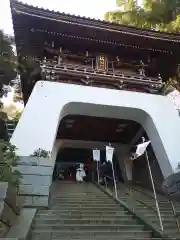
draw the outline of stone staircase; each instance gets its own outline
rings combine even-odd
[[[141,240],[156,239],[156,240],[161,238],[153,237],[153,231],[146,229],[144,225],[137,222],[130,213],[99,189],[95,185],[88,183],[77,184],[73,183],[57,182],[52,186],[51,207],[49,210],[39,210],[36,215],[32,227],[30,239],[35,240],[43,239],[46,240],[68,239],[70,240],[74,239],[79,240],[81,239],[86,240],[94,239],[101,240],[105,240],[110,239],[115,240],[136,239]]]
[[[12,134],[13,134],[18,122],[17,120],[9,120],[7,121],[6,122],[6,127],[7,131],[9,140],[12,136]]]
[[[159,228],[160,228],[160,226],[156,208],[155,200],[154,200],[152,191],[145,188],[138,186],[131,188],[131,192],[129,192],[126,188],[126,194],[122,194],[122,192],[119,198],[129,205],[133,204],[133,205],[137,212],[141,214],[145,217]],[[180,231],[178,230],[177,221],[178,221],[180,225],[180,218],[175,218],[171,202],[164,196],[160,194],[157,194],[160,212],[165,233],[174,238],[176,237],[180,238]],[[173,204],[176,212],[180,212],[180,203],[173,200]]]

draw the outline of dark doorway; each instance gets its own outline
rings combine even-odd
[[[53,177],[54,180],[56,180],[75,181],[76,179],[76,170],[79,165],[79,164],[83,163],[86,174],[85,181],[92,181],[92,178],[97,178],[97,170],[96,172],[97,167],[96,162],[93,161],[93,158],[92,149],[74,148],[65,148],[61,150],[60,150],[57,156],[56,161]],[[100,176],[102,179],[105,175],[111,179],[113,179],[112,169],[111,164],[107,164],[106,161],[106,153],[105,149],[101,150],[100,157],[99,169],[100,171]],[[116,152],[115,151],[113,158],[113,164],[115,172],[115,174],[117,182],[121,182],[125,181],[123,180],[120,167]]]
[[[89,169],[92,162],[93,162],[92,157],[92,150],[88,149],[76,148],[65,148],[60,151],[59,152],[57,156],[56,161],[53,177],[54,180],[59,179],[59,180],[74,181],[76,180],[76,169],[78,168],[79,164],[83,163],[86,173],[85,181],[90,176]]]

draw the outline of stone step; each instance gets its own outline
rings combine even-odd
[[[103,196],[94,196],[93,194],[90,196],[86,195],[76,196],[78,195],[68,196],[64,195],[64,196],[62,195],[58,197],[58,196],[53,197],[50,199],[55,200],[68,200],[66,201],[73,200],[87,200],[91,201],[95,200],[93,201],[107,199],[110,199]]]
[[[152,209],[152,208],[145,207],[147,208],[137,208],[137,206],[135,207],[136,211],[147,213],[145,212],[149,213],[147,212],[153,212],[151,213],[157,214],[157,212],[156,208]],[[160,208],[160,213],[162,214],[169,215],[173,215],[173,212],[167,209],[168,210],[161,210]]]
[[[46,240],[91,240],[110,240],[132,240],[136,239],[141,240],[148,240],[152,239],[152,232],[144,229],[144,225],[139,224],[134,217],[119,204],[117,204],[109,197],[94,186],[90,184],[79,184],[79,185],[59,182],[58,196],[56,191],[54,196],[51,196],[51,209],[47,210],[39,210],[33,223],[32,228],[32,240],[37,240],[41,239]],[[147,211],[139,205],[141,212],[151,219],[155,221],[156,215],[153,213]],[[170,220],[172,227],[173,228],[174,223]],[[162,218],[167,218],[167,216],[162,216]],[[154,240],[159,240],[159,238],[154,238]],[[168,212],[166,215],[170,216]]]
[[[158,218],[157,214],[152,212],[153,213],[147,212],[141,212],[141,215],[143,215],[149,218],[154,219],[158,219]],[[163,220],[171,219],[175,219],[173,215],[170,215],[164,214],[162,212],[161,217]]]
[[[95,214],[97,213],[89,215],[85,214],[74,215],[72,214],[66,215],[68,214],[59,214],[61,215],[55,214],[42,214],[36,215],[36,218],[34,219],[49,219],[66,220],[72,219],[89,220],[110,220],[110,221],[114,219],[115,220],[121,220],[122,218],[122,221],[131,220],[134,218],[130,215],[112,215],[114,214],[106,215],[102,214],[104,213],[99,214]],[[174,221],[169,221],[172,222]]]
[[[148,199],[144,199],[141,195],[134,196],[136,195],[132,195],[132,197],[129,195],[125,195],[127,196],[122,196],[121,199],[124,200],[133,199],[138,201],[139,200],[143,201],[144,203],[151,204],[155,204],[155,200]],[[168,199],[164,201],[159,201],[158,199],[158,203],[161,205],[170,205],[170,203]]]
[[[159,208],[162,210],[163,210],[167,209],[172,211],[172,206],[169,204],[161,204],[163,205],[159,204]],[[151,204],[145,203],[146,205],[151,207],[155,209],[156,209],[156,205],[155,204]],[[176,211],[180,211],[180,205],[176,206],[174,206],[174,207]],[[146,206],[141,203],[137,204],[140,206]]]
[[[94,199],[88,199],[90,198],[86,199],[82,198],[81,200],[79,199],[72,199],[74,198],[70,199],[65,199],[55,198],[51,198],[51,201],[54,202],[69,203],[80,203],[78,202],[89,203],[91,200],[91,202],[104,203],[113,203],[114,205],[114,201],[112,199],[106,198],[98,199],[100,198]]]
[[[116,216],[119,215],[128,215],[128,213],[127,211],[119,210],[119,212],[117,208],[117,211],[112,211],[112,209],[106,211],[104,208],[104,212],[100,210],[103,210],[101,209],[95,209],[97,210],[91,209],[86,209],[80,208],[82,209],[71,209],[71,211],[70,211],[66,209],[56,209],[48,210],[47,214],[54,214],[52,215],[56,214],[59,215],[63,214],[72,215],[110,215],[108,214]],[[41,211],[40,214],[46,213],[46,211]],[[153,216],[155,215],[151,215],[149,216]]]
[[[55,237],[51,238],[50,236],[45,236],[44,238],[43,236],[43,240],[110,240],[108,239],[115,240],[134,240],[134,237],[130,236],[131,237],[127,236],[122,237],[118,236],[111,237],[93,236],[86,236],[80,237],[82,236],[77,237],[71,236],[70,237],[68,236],[64,238],[65,237],[57,237],[59,238]],[[162,240],[162,238],[158,238],[144,237],[138,237],[138,240]],[[42,239],[42,237],[42,236],[37,235],[37,236],[32,239],[34,240],[38,240]],[[17,239],[6,239],[9,240],[19,240]],[[176,238],[173,239],[176,240]]]
[[[165,224],[171,224],[175,223],[176,225],[176,222],[174,218],[162,218],[162,222]],[[156,219],[153,218],[151,221],[153,222],[157,222],[158,221],[159,223],[159,219],[158,218]]]
[[[39,217],[47,217],[45,216],[53,217],[57,216],[58,217],[69,217],[80,218],[84,217],[93,218],[99,218],[103,217],[107,218],[112,217],[118,217],[116,218],[123,217],[129,218],[132,216],[127,212],[123,211],[119,212],[120,211],[114,212],[115,211],[105,212],[104,213],[97,211],[99,212],[85,211],[72,211],[70,212],[66,210],[62,209],[63,210],[48,210],[48,212],[38,212],[36,216]],[[152,213],[153,214],[149,213],[145,216],[152,220],[154,219],[158,221],[158,219],[156,215]],[[168,219],[167,216],[162,216],[162,217],[163,222],[164,220],[175,221],[174,216],[168,216]]]
[[[152,232],[150,231],[132,230],[131,229],[127,230],[120,230],[114,231],[107,229],[105,229],[97,231],[91,230],[93,231],[86,230],[79,232],[81,231],[69,231],[69,232],[66,230],[57,230],[49,231],[49,229],[36,229],[32,231],[32,238],[38,235],[41,236],[42,234],[45,236],[46,236],[50,235],[53,240],[54,237],[54,239],[58,237],[58,239],[61,238],[65,238],[70,237],[73,239],[78,238],[83,239],[87,237],[92,237],[92,240],[94,236],[99,237],[104,237],[108,238],[117,237],[121,240],[121,238],[130,238],[135,237],[133,238],[139,240],[140,236],[142,239],[143,237],[148,238],[148,237],[151,238],[152,234]]]
[[[38,223],[34,224],[33,222],[32,228],[41,229],[48,229],[52,231],[54,230],[58,230],[61,231],[61,230],[69,232],[72,231],[99,231],[108,230],[108,229],[113,231],[126,230],[130,230],[128,229],[135,230],[142,230],[144,229],[144,225],[140,225],[120,224],[112,224],[114,225],[106,224],[68,224],[64,224],[59,225],[58,223],[52,224]]]
[[[93,189],[95,188],[86,190],[85,188],[79,189],[77,189],[73,187],[73,189],[71,189],[67,187],[67,191],[65,191],[61,189],[59,189],[58,193],[55,194],[60,195],[68,195],[66,196],[71,195],[86,195],[90,194],[89,195],[93,194],[95,195],[102,196],[107,195],[103,192],[99,192],[99,189],[95,190]]]
[[[60,190],[58,193],[56,191],[56,196],[66,196],[64,195],[71,196],[92,196],[94,197],[99,196],[103,196],[107,195],[103,192],[99,192],[99,188],[98,191],[88,191],[76,189],[75,191],[69,190],[69,192],[65,192]]]
[[[120,219],[124,220],[128,219],[131,220],[132,218],[132,216],[131,215],[119,214],[120,215],[109,214],[109,215],[101,213],[102,214],[91,213],[93,214],[51,214],[45,213],[47,214],[42,214],[36,215],[36,219],[54,219],[54,218],[57,219],[85,219],[114,219],[116,220],[120,218]]]
[[[73,200],[69,201],[61,200],[51,200],[50,202],[53,204],[57,204],[64,205],[62,204],[66,205],[71,204],[77,205],[75,204],[83,204],[85,205],[90,204],[105,205],[114,205],[114,202],[107,200],[98,200],[100,201],[96,200]]]
[[[167,199],[166,201],[159,201],[157,202],[161,205],[170,205],[170,203]],[[155,204],[155,201],[153,200],[144,200],[145,203],[150,204]]]
[[[136,206],[136,210],[140,212],[147,212],[148,210],[153,212],[153,210],[152,209],[144,208],[137,208]],[[162,213],[160,214],[164,214],[165,215],[166,214],[173,215],[173,212],[169,210],[165,210],[160,212]]]
[[[68,190],[66,191],[62,191],[64,190],[59,189],[58,194],[56,191],[56,195],[59,196],[65,195],[70,196],[75,195],[77,196],[88,195],[92,196],[93,193],[93,196],[103,196],[107,195],[103,192],[99,192],[99,189],[96,190],[98,191],[94,191],[92,190],[86,191],[86,189],[75,189],[73,192],[73,190],[68,188]]]
[[[158,201],[159,206],[162,207],[171,207],[172,208],[171,204],[167,203],[169,202],[163,203],[159,203]],[[155,202],[150,203],[150,202],[143,201],[143,203],[147,205],[150,206],[156,206]],[[137,203],[142,204],[142,203],[141,203],[137,201]]]
[[[91,207],[104,208],[114,207],[115,209],[115,207],[122,208],[122,209],[124,208],[118,205],[119,204],[115,205],[117,204],[107,203],[99,203],[93,202],[85,203],[81,202],[77,203],[63,203],[59,202],[61,203],[57,202],[59,203],[54,203],[53,207],[54,206],[65,207],[89,207],[87,206]]]
[[[107,216],[101,215],[88,215],[90,216],[82,215],[75,215],[77,216],[71,215],[59,215],[61,216],[55,215],[51,215],[45,214],[47,215],[40,215],[36,216],[36,220],[35,221],[49,222],[50,221],[79,221],[97,221],[102,222],[100,221],[117,222],[115,221],[119,222],[120,221],[125,223],[128,222],[128,223],[137,221],[131,216],[117,216],[111,215]],[[168,219],[164,218],[163,220],[162,218],[163,224],[163,225],[167,224],[172,225],[176,225],[176,223],[174,219]],[[158,219],[154,220],[154,218],[148,218],[150,219],[152,223],[158,223],[159,225],[159,221]]]
[[[156,206],[154,205],[149,205],[147,204],[145,205],[141,203],[142,204],[137,204],[137,208],[144,208],[151,207],[155,209],[156,209]],[[163,211],[164,210],[173,211],[172,207],[168,205],[166,206],[161,206],[160,204],[159,208]],[[179,207],[177,208],[176,209],[176,210],[180,210],[180,207]]]
[[[77,209],[75,210],[85,209],[89,209],[93,211],[100,210],[104,211],[113,210],[111,211],[115,210],[115,211],[117,210],[122,211],[124,210],[123,207],[116,205],[104,205],[90,204],[86,205],[82,204],[74,205],[76,204],[68,204],[64,205],[58,204],[54,204],[52,205],[51,203],[51,209],[65,209],[69,211],[72,210]]]
[[[171,239],[176,238],[174,239],[179,240],[180,238],[180,232],[173,230],[169,229],[171,230],[168,229],[167,231],[165,228],[164,233],[172,237]]]
[[[70,211],[76,211],[80,210],[87,211],[101,211],[105,212],[110,211],[123,211],[123,208],[119,207],[118,205],[106,206],[95,206],[97,205],[93,206],[74,206],[68,205],[70,206],[63,207],[63,210]],[[53,210],[58,209],[58,210],[62,209],[62,206],[60,205],[55,205],[55,206],[53,205],[51,209]],[[139,209],[142,210],[143,212],[143,209]]]
[[[84,218],[80,219],[74,218],[66,219],[68,218],[64,219],[61,218],[61,221],[60,219],[56,217],[57,218],[42,218],[44,219],[38,218],[40,219],[36,218],[36,221],[35,219],[34,224],[57,224],[61,225],[68,224],[83,224],[87,225],[88,224],[92,225],[99,224],[118,224],[132,224],[136,224],[135,220],[131,219],[123,219],[119,218],[118,220],[116,219],[97,219],[99,218],[93,219]]]
[[[128,236],[124,237],[102,237],[94,236],[96,237],[91,238],[93,237],[83,237],[83,240],[110,240],[108,239],[117,240],[134,240],[134,237],[126,237]],[[138,237],[138,240],[162,240],[162,238],[150,238],[148,237],[149,238],[142,237],[144,238],[139,237],[141,238]],[[66,237],[66,239],[65,240],[78,240],[82,240],[81,236],[79,239],[79,237],[75,238],[71,237]],[[64,239],[65,238],[52,238],[52,240],[62,240],[62,239],[64,240]],[[48,239],[43,239],[46,240],[50,240]],[[39,240],[38,238],[37,240]],[[176,240],[175,238],[174,240]]]
[[[76,198],[73,197],[69,198],[51,198],[51,201],[54,202],[80,202],[78,201],[82,202],[80,201],[84,202],[82,201],[89,202],[87,201],[92,202],[99,202],[97,201],[102,202],[104,202],[104,200],[108,202],[109,200],[109,202],[114,204],[115,203],[111,200],[110,202],[110,199],[102,198],[96,198],[98,199],[85,197],[80,198],[78,197]]]

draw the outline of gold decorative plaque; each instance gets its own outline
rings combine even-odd
[[[99,71],[106,71],[107,69],[107,60],[106,56],[102,55],[98,56],[97,55],[96,62],[96,69]]]

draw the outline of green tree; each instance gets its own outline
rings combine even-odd
[[[21,173],[14,168],[15,167],[17,166],[19,162],[19,158],[16,154],[16,147],[12,145],[8,142],[0,141],[0,181],[5,182],[7,182],[18,190],[19,190],[20,180],[21,182],[22,177]]]
[[[138,5],[136,0],[117,0],[117,4],[118,10],[111,12],[107,12],[105,15],[105,20],[107,20],[118,23],[138,27],[143,28],[147,28],[162,31],[175,32],[179,32],[180,28],[180,0],[143,0],[141,6]]]
[[[107,12],[104,17],[106,20],[117,23],[140,28],[144,28],[159,31],[163,31],[173,33],[180,33],[180,0],[141,0],[141,4],[140,6],[137,4],[138,0],[116,0],[117,7],[117,11]],[[167,86],[171,85],[180,91],[180,76],[173,76],[172,79],[166,79],[167,83],[166,87]]]
[[[2,30],[0,30],[0,92],[2,97],[3,91],[3,84],[8,85],[12,79],[13,80],[16,76],[16,59],[13,50],[12,46],[13,42],[13,38],[8,36],[4,34]]]

